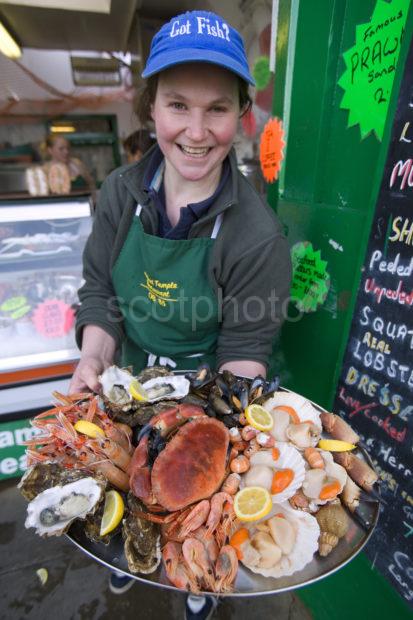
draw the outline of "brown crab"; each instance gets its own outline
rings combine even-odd
[[[150,510],[175,512],[212,495],[220,486],[224,480],[229,439],[229,433],[224,424],[213,418],[209,418],[200,407],[187,404],[178,404],[152,419],[149,425],[150,429],[156,429],[164,437],[179,426],[184,425],[176,433],[156,458],[150,471],[149,462],[149,434],[144,434],[135,450],[129,469],[131,489],[135,496],[142,500]]]

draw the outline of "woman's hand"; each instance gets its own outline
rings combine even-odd
[[[91,391],[97,393],[100,391],[100,384],[98,378],[101,375],[105,368],[103,361],[97,358],[89,357],[84,357],[82,356],[72,377],[69,387],[69,394],[85,391]]]
[[[75,393],[80,391],[89,390],[96,392],[100,392],[100,384],[98,378],[107,367],[113,364],[116,347],[115,339],[98,326],[92,325],[88,325],[83,329],[82,348],[81,358],[70,383],[69,388],[69,394]]]
[[[266,367],[262,364],[258,362],[250,360],[239,360],[235,361],[227,362],[220,367],[219,371],[228,370],[237,375],[253,378],[259,375],[265,378],[266,376]]]

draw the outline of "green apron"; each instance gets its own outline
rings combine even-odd
[[[133,365],[135,374],[148,365],[169,364],[176,370],[195,369],[202,363],[208,363],[211,367],[215,367],[215,352],[219,329],[219,310],[216,296],[208,280],[208,267],[210,253],[222,221],[222,214],[217,216],[211,238],[199,238],[183,240],[166,239],[144,233],[140,218],[142,205],[138,205],[132,225],[112,272],[112,278],[120,309],[124,318],[126,337],[122,352],[122,365]]]
[[[73,179],[71,179],[71,191],[78,190],[80,190],[88,188],[88,184],[86,180],[82,175],[78,175]]]

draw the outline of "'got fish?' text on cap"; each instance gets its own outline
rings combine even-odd
[[[196,17],[197,23],[197,34],[203,34],[224,39],[230,41],[228,24],[222,22],[220,26],[219,20],[215,20],[215,25],[210,24],[210,20],[207,18],[198,16]],[[186,23],[180,24],[179,20],[173,22],[169,37],[174,37],[182,35],[191,35],[191,24],[188,18]]]

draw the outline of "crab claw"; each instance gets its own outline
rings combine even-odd
[[[357,433],[352,429],[348,423],[337,415],[326,412],[320,413],[320,418],[324,429],[335,439],[341,440],[353,444],[357,444],[360,439]]]
[[[148,445],[149,437],[147,434],[140,442],[134,452],[128,467],[128,471],[130,475],[130,487],[132,492],[135,496],[140,498],[147,504],[151,504],[156,503],[152,493],[151,474],[148,464]]]
[[[151,428],[156,428],[160,433],[164,437],[191,418],[205,416],[204,410],[198,406],[186,403],[183,403],[166,410],[155,416],[151,419],[149,424]],[[143,435],[144,427],[141,432]]]
[[[364,461],[353,454],[349,452],[338,452],[333,454],[334,460],[345,468],[352,479],[365,490],[369,492],[372,490],[374,483],[378,480],[378,476],[374,470]]]
[[[353,517],[362,528],[367,531],[371,528],[372,524],[371,520],[359,509],[361,508],[356,508],[352,513]]]

